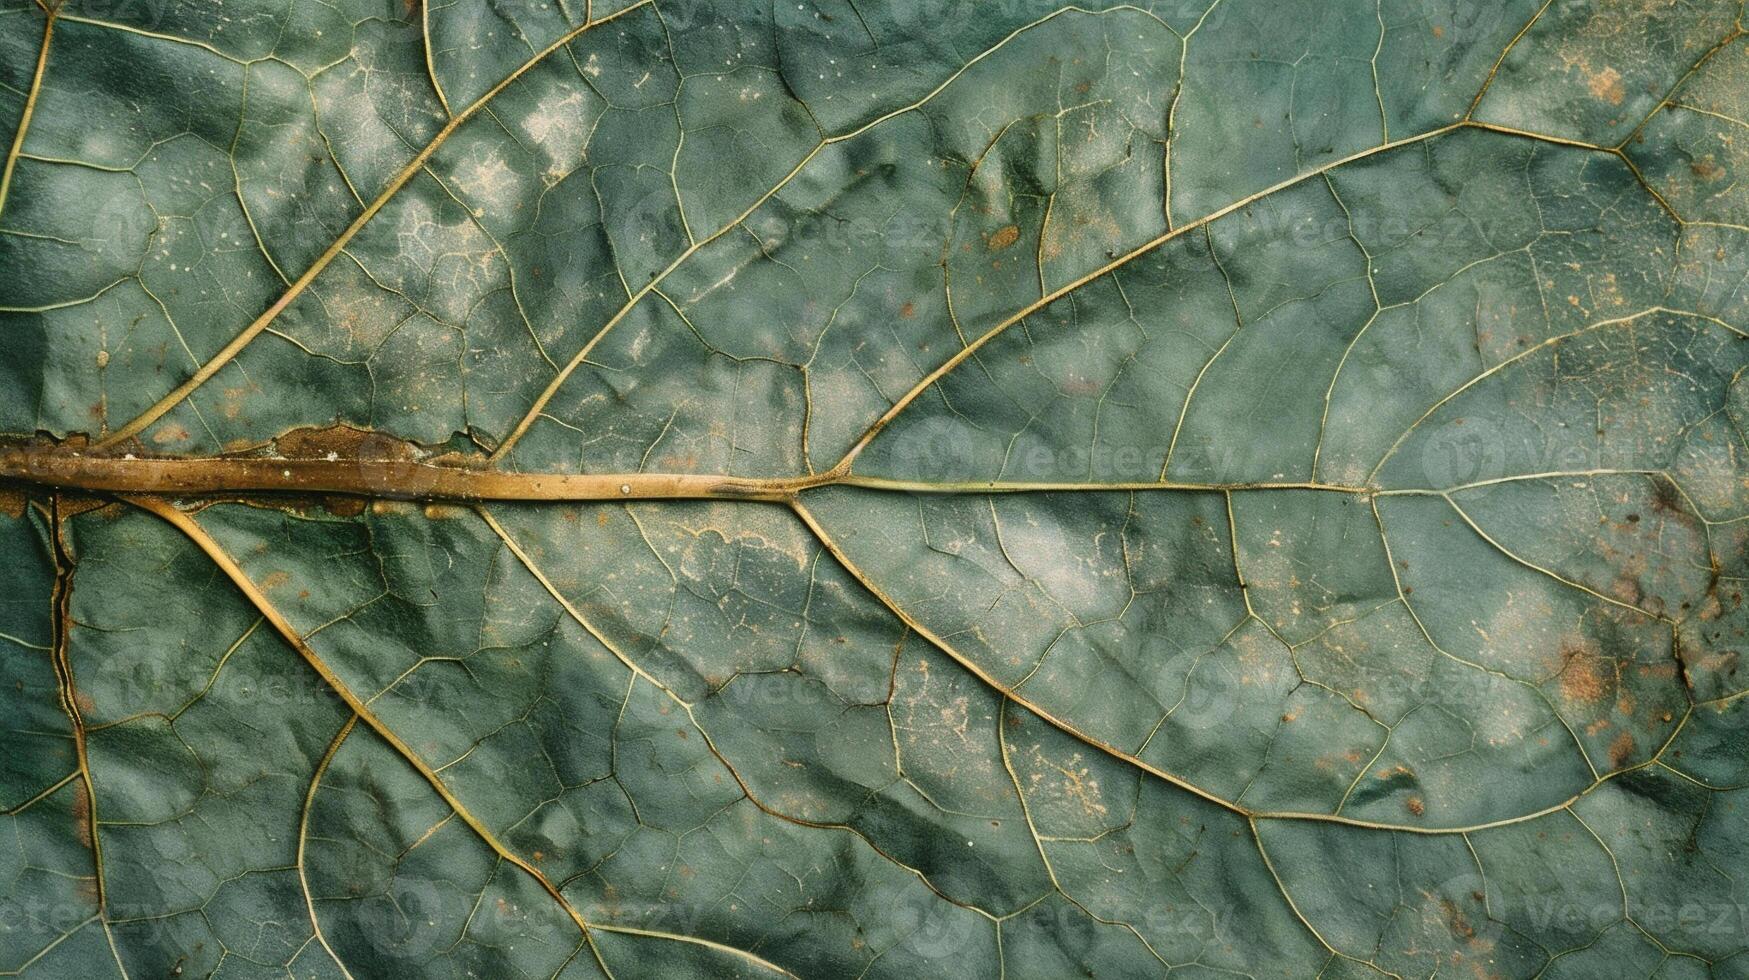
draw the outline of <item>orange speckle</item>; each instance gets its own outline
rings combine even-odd
[[[1604,674],[1598,657],[1582,649],[1571,648],[1562,652],[1568,662],[1559,679],[1560,692],[1568,701],[1583,703],[1594,703],[1605,697],[1608,680]]]
[[[1606,101],[1613,105],[1619,105],[1624,101],[1625,93],[1620,73],[1611,67],[1587,76],[1587,87],[1593,97]]]

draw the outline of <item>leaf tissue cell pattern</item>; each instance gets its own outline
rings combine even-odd
[[[1386,977],[1749,978],[1749,607],[1749,42],[1742,3],[1705,0],[1162,0],[1058,6],[1033,0],[426,0],[14,0],[0,11],[0,730],[0,974],[30,977]]]

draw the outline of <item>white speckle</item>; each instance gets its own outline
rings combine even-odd
[[[517,175],[499,156],[494,153],[471,163],[471,167],[456,174],[453,179],[457,185],[470,196],[499,207],[507,207],[514,199],[520,189]],[[473,209],[475,217],[482,217],[486,209],[478,207]]]

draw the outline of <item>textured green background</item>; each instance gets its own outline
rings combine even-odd
[[[116,452],[199,455],[264,447],[289,430],[343,423],[527,472],[707,473],[771,479],[848,472],[790,505],[716,500],[338,509],[232,500],[198,510],[196,534],[125,503],[0,495],[0,973],[40,977],[1039,977],[1749,977],[1749,682],[1740,665],[1749,619],[1749,46],[1742,4],[1710,0],[1193,0],[1062,8],[1031,0],[645,0],[431,0],[4,0],[0,30],[0,432],[114,438]],[[258,594],[238,589],[211,551],[231,556]]]

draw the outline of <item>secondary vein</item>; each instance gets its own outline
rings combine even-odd
[[[638,0],[625,8],[574,28],[544,48],[459,113],[454,115],[402,170],[270,307],[240,332],[216,354],[200,366],[192,376],[127,423],[96,444],[101,448],[129,441],[175,407],[229,363],[279,316],[342,251],[375,215],[420,171],[454,132],[515,81],[552,54],[591,29],[649,4],[654,0]]]

